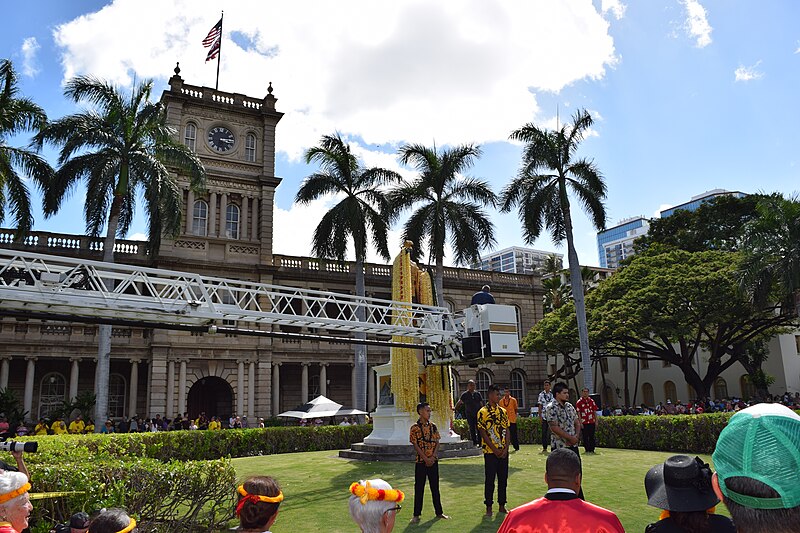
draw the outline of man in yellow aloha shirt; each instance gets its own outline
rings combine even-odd
[[[69,424],[69,434],[79,434],[83,433],[85,426],[81,415],[78,415],[74,421]]]
[[[48,428],[46,420],[42,417],[37,424],[34,429],[34,436],[47,435],[48,433]]]
[[[52,429],[53,434],[57,435],[66,434],[68,429],[60,416],[55,418],[55,420],[51,426],[51,431]]]
[[[509,464],[508,457],[508,435],[509,421],[506,411],[499,405],[500,391],[498,385],[491,385],[488,390],[487,398],[488,404],[480,409],[477,416],[477,426],[481,437],[484,456],[485,486],[485,493],[486,516],[492,516],[495,477],[497,480],[499,513],[507,513],[505,506],[507,502],[506,494]]]

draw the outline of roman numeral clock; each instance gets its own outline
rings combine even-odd
[[[235,137],[231,130],[223,126],[217,126],[212,128],[208,131],[207,140],[209,147],[216,152],[221,153],[229,152],[233,148],[235,141]]]

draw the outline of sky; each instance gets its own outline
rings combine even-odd
[[[607,183],[608,228],[633,215],[657,216],[658,212],[711,189],[792,193],[800,191],[800,131],[797,127],[800,66],[800,3],[790,0],[627,0],[357,0],[191,1],[137,0],[95,1],[29,0],[4,11],[4,30],[0,35],[0,58],[10,58],[20,74],[20,92],[38,102],[52,120],[80,109],[63,97],[63,84],[73,75],[90,74],[128,87],[136,80],[154,78],[159,96],[179,60],[184,83],[213,87],[217,62],[206,62],[202,41],[225,7],[220,89],[262,98],[270,81],[284,117],[278,125],[276,175],[283,179],[276,196],[274,253],[310,256],[311,234],[330,198],[305,207],[292,204],[303,178],[316,170],[302,163],[302,153],[326,134],[341,131],[365,165],[391,168],[412,179],[413,170],[399,166],[395,151],[405,143],[448,145],[479,143],[484,154],[466,174],[488,181],[497,193],[518,173],[521,146],[508,141],[509,133],[527,123],[550,128],[584,108],[596,119],[578,154],[595,160]],[[565,253],[565,247],[546,236],[525,244],[516,214],[487,209],[496,227],[497,249],[518,245]],[[35,230],[71,233],[84,233],[83,190],[78,189],[60,213],[46,220],[37,207]],[[596,228],[573,201],[574,237],[581,264],[597,265]],[[139,213],[128,238],[143,239],[147,224]],[[400,246],[399,226],[390,233],[390,250]],[[10,140],[17,145],[28,144],[29,134]],[[44,155],[55,165],[55,150],[46,147]]]

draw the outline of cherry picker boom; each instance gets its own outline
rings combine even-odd
[[[199,274],[11,250],[0,249],[0,316],[143,327],[202,332],[322,340],[394,347],[411,347],[423,350],[425,364],[474,364],[482,362],[503,362],[521,357],[515,308],[503,305],[474,305],[456,314],[446,308],[246,281],[203,276]],[[282,331],[272,326],[294,326],[302,328],[298,334]],[[363,333],[366,339],[356,338],[355,333]],[[348,337],[322,332],[346,333]]]

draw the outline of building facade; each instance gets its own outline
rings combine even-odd
[[[521,247],[510,247],[481,257],[479,263],[472,265],[472,269],[521,274],[543,274],[545,270],[545,263],[549,257],[555,256],[558,270],[563,268],[563,254]]]
[[[702,204],[712,200],[721,196],[732,196],[739,198],[746,196],[746,194],[738,191],[728,191],[724,189],[713,189],[691,198],[690,201],[678,205],[661,211],[660,216],[661,218],[665,218],[680,210],[691,211],[697,210]]]
[[[157,253],[149,255],[147,242],[119,240],[115,248],[116,262],[191,272],[205,275],[350,294],[354,293],[355,277],[353,264],[279,255],[273,252],[273,215],[275,191],[281,180],[275,174],[275,140],[277,125],[281,119],[271,85],[264,99],[185,84],[177,69],[162,97],[169,124],[179,132],[180,139],[201,157],[207,172],[206,190],[200,193],[189,190],[189,181],[179,176],[184,198],[184,228],[179,236],[164,239]],[[321,394],[345,405],[354,405],[355,386],[352,344],[304,339],[285,339],[208,334],[114,326],[112,340],[109,416],[171,416],[181,413],[257,417],[275,416]],[[0,318],[0,387],[16,391],[31,419],[42,417],[83,391],[93,391],[97,352],[97,325]],[[499,302],[515,306],[522,335],[542,316],[542,289],[539,276],[447,268],[444,275],[445,300],[455,311],[469,306],[471,295],[487,282]],[[454,368],[455,392],[462,391],[468,379],[475,379],[482,390],[495,382],[510,385],[524,407],[535,398],[545,376],[544,357],[529,355],[510,364]],[[101,238],[34,231],[23,243],[13,243],[13,231],[0,229],[0,246],[51,254],[101,259]],[[391,299],[391,266],[379,264],[366,264],[367,296]],[[376,405],[374,367],[389,361],[389,348],[368,347],[370,373],[368,402],[371,409]],[[290,332],[315,333],[290,326],[274,326]]]
[[[597,242],[600,266],[604,268],[618,268],[623,260],[634,254],[633,244],[636,239],[646,234],[649,230],[649,221],[645,218],[640,216],[623,220],[617,225],[597,233]]]

